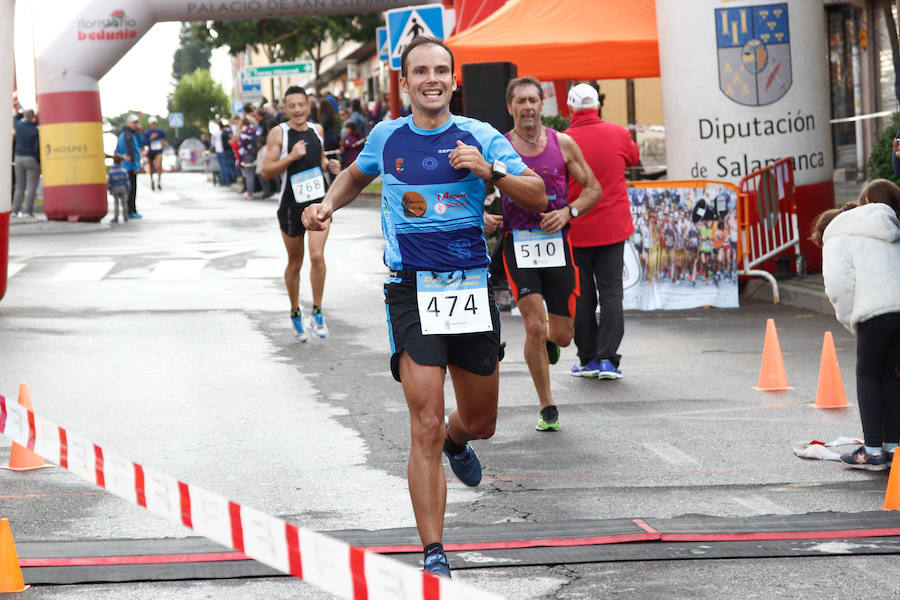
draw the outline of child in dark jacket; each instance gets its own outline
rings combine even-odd
[[[129,218],[127,207],[127,200],[130,189],[130,181],[128,172],[122,164],[124,157],[118,153],[113,156],[113,164],[108,171],[108,191],[113,196],[114,204],[114,214],[113,223],[118,223],[120,208],[123,216],[123,222],[127,222]]]

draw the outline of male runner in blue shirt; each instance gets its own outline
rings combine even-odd
[[[489,259],[482,226],[486,181],[491,181],[526,210],[542,211],[548,205],[542,179],[524,164],[507,140],[487,123],[450,114],[449,103],[456,84],[452,52],[440,40],[419,36],[409,43],[401,58],[401,89],[409,94],[412,115],[376,125],[356,161],[338,176],[322,203],[307,207],[302,216],[306,229],[323,229],[333,211],[349,204],[377,175],[382,174],[382,224],[386,242],[384,261],[392,273],[384,285],[392,352],[391,369],[395,379],[401,382],[410,413],[411,445],[408,467],[408,482],[419,534],[425,550],[425,571],[449,577],[450,571],[441,543],[446,499],[446,482],[441,462],[441,452],[447,453],[453,473],[465,484],[473,487],[481,481],[481,465],[467,441],[492,437],[496,425],[499,375],[497,365],[501,357],[499,314],[487,280]],[[445,429],[443,386],[448,367],[454,386],[457,408],[451,412]]]

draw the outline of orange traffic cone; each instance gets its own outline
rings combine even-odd
[[[9,525],[8,519],[0,519],[0,593],[11,593],[25,591],[29,586],[25,585],[20,568],[13,538]]]
[[[889,476],[884,504],[881,508],[888,510],[900,510],[900,467],[896,467],[897,461],[896,459],[892,464]]]
[[[850,406],[847,402],[844,388],[832,335],[830,331],[824,334],[817,390],[816,402],[812,405],[818,408],[844,408]]]
[[[42,457],[25,447],[13,441],[8,466],[0,468],[18,471],[31,470],[43,468],[49,468],[53,465],[47,465]],[[30,392],[27,383],[21,382],[19,388],[18,403],[28,409],[33,410],[31,401]]]
[[[766,330],[758,387],[754,385],[754,389],[764,391],[786,391],[794,388],[788,385],[781,351],[773,318],[767,319]]]

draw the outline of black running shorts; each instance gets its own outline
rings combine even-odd
[[[277,215],[281,231],[285,233],[288,237],[296,237],[304,235],[306,230],[302,222],[302,214],[305,208],[315,203],[320,203],[320,200],[301,203],[297,203],[292,201],[288,202],[282,201],[277,211]]]
[[[404,272],[402,281],[392,277],[384,286],[385,301],[392,355],[390,360],[391,372],[396,381],[400,382],[399,363],[400,355],[404,350],[416,364],[431,366],[442,366],[453,365],[477,375],[486,376],[492,374],[503,354],[500,342],[500,318],[492,290],[488,285],[488,294],[491,307],[492,331],[474,333],[443,335],[422,335],[416,296],[415,272]]]
[[[521,268],[517,266],[513,245],[513,236],[511,231],[506,231],[502,241],[503,263],[511,293],[516,301],[530,294],[541,294],[547,306],[548,312],[555,315],[572,318],[575,314],[575,300],[580,295],[578,270],[574,263],[571,248],[566,238],[564,241],[566,265],[561,267],[533,268]]]

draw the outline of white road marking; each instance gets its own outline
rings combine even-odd
[[[747,508],[759,515],[768,514],[788,514],[791,512],[761,495],[740,496],[731,497],[731,500],[738,504]]]
[[[283,276],[285,267],[285,260],[268,258],[264,259],[248,259],[246,263],[243,276],[247,278],[279,278]]]
[[[12,278],[17,273],[26,266],[25,263],[8,263],[7,278]]]
[[[166,260],[160,261],[149,275],[149,279],[154,280],[185,280],[196,279],[205,265],[207,261],[190,259],[188,260]]]
[[[698,464],[698,461],[668,443],[658,442],[650,443],[646,442],[641,445],[648,450],[673,465],[677,465]]]
[[[77,282],[100,281],[115,265],[115,261],[92,261],[90,262],[72,262],[67,264],[52,280],[54,282]]]

